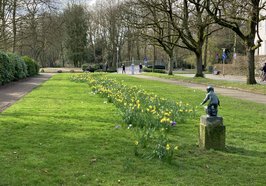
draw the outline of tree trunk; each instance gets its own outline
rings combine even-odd
[[[255,84],[257,83],[255,79],[255,59],[254,55],[255,51],[250,48],[252,47],[249,47],[247,52],[248,64],[248,69],[247,80],[247,84]]]
[[[156,59],[156,47],[157,46],[153,45],[153,59],[152,72],[154,72]]]
[[[1,19],[2,23],[1,28],[1,34],[3,42],[2,45],[3,43],[3,48],[6,52],[7,48],[6,33],[6,24],[5,15],[6,5],[6,1],[4,0],[3,1],[1,0],[1,8],[0,6],[1,10]]]
[[[112,61],[110,65],[112,67],[116,67],[117,55],[116,56],[117,52],[117,46],[114,42],[113,44],[112,48],[113,46],[112,53]]]
[[[140,60],[140,48],[139,37],[137,37],[136,40],[136,48],[137,52],[136,50],[137,54],[137,60]]]
[[[204,64],[203,62],[204,65],[205,70],[207,66],[207,59],[208,55],[207,57],[208,47],[208,35],[205,40],[205,44],[204,55]],[[206,31],[208,34],[208,30],[209,30],[207,26],[207,31]]]
[[[130,31],[129,32],[128,38],[127,49],[127,53],[128,61],[131,61],[132,57],[131,52],[132,43],[131,40],[132,42],[132,37]]]
[[[204,77],[204,75],[202,71],[202,52],[200,49],[200,52],[196,53],[196,72],[195,77]]]
[[[174,58],[173,51],[171,51],[171,54],[169,56],[170,59],[168,63],[168,75],[173,75],[173,68]]]
[[[14,0],[13,5],[13,15],[12,19],[13,29],[13,53],[17,52],[16,51],[17,35],[16,18],[17,4],[17,0]]]
[[[173,69],[174,55],[174,48],[170,49],[172,50],[167,50],[166,53],[167,53],[169,57],[168,64],[168,75],[173,75]]]

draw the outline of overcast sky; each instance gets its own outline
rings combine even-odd
[[[68,2],[72,2],[77,3],[86,4],[90,5],[95,3],[97,1],[95,0],[59,0],[63,5],[67,5]]]

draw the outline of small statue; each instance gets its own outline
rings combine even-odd
[[[206,112],[208,116],[217,116],[218,112],[218,104],[220,107],[220,102],[217,96],[214,92],[214,88],[212,86],[208,86],[206,90],[207,90],[207,93],[205,98],[201,104],[201,105],[205,104],[208,100],[210,100],[207,107],[206,108]]]

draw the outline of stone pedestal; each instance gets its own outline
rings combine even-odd
[[[225,147],[225,127],[223,124],[223,118],[218,116],[201,116],[200,120],[199,135],[199,147],[203,149],[208,149],[223,150]]]

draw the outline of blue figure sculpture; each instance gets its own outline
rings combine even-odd
[[[218,97],[217,96],[214,92],[214,88],[212,86],[208,86],[206,90],[207,90],[207,93],[205,98],[201,104],[201,105],[205,104],[209,99],[208,107],[207,105],[206,112],[209,117],[210,116],[217,116],[218,112],[218,104],[220,107],[220,102]]]

